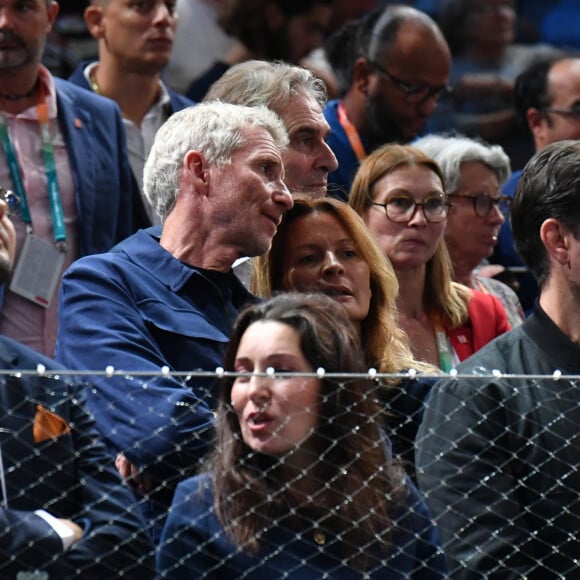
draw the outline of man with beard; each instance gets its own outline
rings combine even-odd
[[[175,9],[175,0],[154,0],[147,2],[128,2],[124,0],[92,0],[83,13],[89,31],[98,42],[99,61],[81,63],[69,80],[82,87],[115,100],[119,105],[123,116],[131,168],[136,184],[134,202],[138,225],[143,226],[160,223],[160,219],[147,200],[141,195],[144,164],[151,148],[156,130],[175,112],[193,104],[191,100],[166,88],[160,79],[161,70],[168,64],[171,53],[177,21]]]
[[[451,65],[449,48],[441,32],[433,20],[425,14],[408,6],[392,6],[375,12],[356,26],[347,24],[346,33],[350,36],[341,44],[350,54],[340,55],[349,70],[340,71],[350,80],[342,99],[329,102],[324,112],[332,131],[328,141],[339,162],[339,168],[329,176],[330,195],[346,201],[351,184],[359,164],[371,151],[388,142],[407,143],[416,137],[435,110],[438,100],[450,90],[447,84]]]
[[[80,256],[106,251],[133,232],[131,188],[131,180],[122,121],[118,106],[110,100],[90,93],[53,76],[40,63],[46,39],[57,17],[59,5],[51,0],[0,0],[0,184],[14,191],[20,201],[20,217],[14,221],[17,235],[15,274],[5,292],[0,324],[0,332],[50,356],[54,351],[57,322],[56,291],[65,268]]]

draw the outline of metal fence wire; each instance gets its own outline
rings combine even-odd
[[[160,416],[154,405],[141,406],[140,390],[159,390],[169,376],[190,390],[194,384],[217,385],[225,373],[170,373],[166,368],[153,376],[118,371],[50,372],[40,366],[36,371],[0,372],[0,578],[51,578],[57,575],[41,575],[63,557],[75,560],[60,577],[97,578],[106,570],[109,577],[142,578],[141,563],[147,562],[153,578],[156,559],[166,578],[440,578],[580,578],[580,377],[555,373],[549,376],[509,375],[482,370],[480,375],[419,376],[412,373],[380,375],[371,370],[366,375],[312,374],[346,393],[354,381],[365,380],[367,396],[377,408],[374,418],[359,415],[353,431],[374,420],[381,427],[382,440],[367,443],[384,448],[385,464],[369,465],[367,477],[354,492],[345,483],[359,458],[356,453],[327,478],[309,464],[275,487],[270,482],[281,466],[276,458],[261,463],[254,479],[242,479],[228,501],[244,504],[256,489],[269,490],[244,513],[238,513],[239,522],[254,521],[251,535],[233,540],[231,528],[226,531],[215,498],[216,477],[205,474],[207,454],[215,447],[214,426],[176,438],[183,416],[196,413],[196,407],[179,407],[173,415]],[[65,553],[48,550],[41,536],[14,551],[14,540],[26,530],[37,509],[78,523],[86,532],[80,544],[93,537],[93,557],[74,559],[76,544]],[[86,491],[93,478],[115,471],[114,462],[119,452],[119,437],[127,437],[126,457],[147,457],[141,449],[162,444],[166,451],[140,467],[136,478],[122,484],[107,480],[97,497]],[[371,505],[364,516],[344,522],[353,502],[361,501],[365,490],[388,471],[385,463],[394,463],[390,487],[384,491],[389,511],[383,530],[366,524],[381,510]],[[127,388],[123,417],[101,401],[95,416],[108,413],[115,418],[104,430],[102,421],[92,422],[95,383],[105,380],[119,383],[117,388]],[[308,481],[309,501],[295,502],[294,481]],[[101,529],[128,529],[122,540],[101,541]],[[328,442],[328,448],[351,454],[347,435]],[[112,507],[119,504],[115,484],[132,493],[117,513]],[[131,440],[133,434],[146,431],[151,416],[156,429],[143,439]],[[358,411],[355,405],[333,419],[340,423]],[[143,529],[130,530],[131,517],[141,519]],[[258,458],[247,449],[242,460],[251,463]],[[145,531],[158,544],[143,542],[139,535]],[[318,461],[329,461],[332,451],[323,451]],[[130,557],[115,559],[130,544]],[[337,502],[329,507],[328,496]]]

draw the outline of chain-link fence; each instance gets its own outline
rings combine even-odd
[[[245,450],[241,460],[253,468],[196,476],[202,459],[215,447],[215,425],[198,422],[199,431],[180,429],[200,409],[175,401],[175,412],[168,414],[166,400],[161,418],[150,398],[140,399],[139,390],[160,393],[168,376],[188,386],[217,384],[224,373],[172,374],[165,369],[156,376],[129,375],[108,368],[98,379],[114,381],[127,390],[127,403],[120,414],[95,397],[94,372],[54,375],[42,367],[33,372],[11,372],[0,377],[0,477],[2,506],[0,522],[0,578],[107,577],[144,578],[155,576],[155,550],[149,536],[159,543],[157,558],[166,578],[434,578],[445,576],[445,564],[453,578],[580,578],[580,406],[579,377],[484,374],[476,376],[417,377],[411,374],[349,376],[318,373],[312,377],[333,383],[342,399],[356,381],[364,380],[366,395],[376,410],[376,420],[387,437],[372,441],[364,430],[370,418],[358,415],[355,400],[333,419],[340,425],[334,440],[325,442],[316,462],[295,461],[291,470],[277,459],[265,460],[253,450]],[[364,454],[348,435],[360,429],[384,461],[368,467],[362,480],[357,462]],[[50,515],[76,524],[83,539],[74,538],[63,556],[61,532],[56,533]],[[99,434],[90,415],[114,417]],[[381,499],[368,506],[374,484],[387,487]],[[147,429],[151,417],[155,429],[139,441],[130,438]],[[144,464],[145,448],[165,451]],[[128,479],[120,486],[114,460]],[[303,420],[293,414],[280,431]],[[358,477],[360,488],[354,491],[348,485]],[[402,480],[397,466],[403,465],[408,476]],[[334,456],[345,462],[333,471]],[[352,506],[367,505],[364,516]],[[125,449],[118,446],[123,437],[128,438]],[[296,489],[308,490],[301,498]],[[359,423],[348,425],[354,415]]]

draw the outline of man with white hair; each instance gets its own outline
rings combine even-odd
[[[221,103],[208,103],[176,112],[158,131],[144,171],[144,191],[163,220],[159,240],[153,231],[140,231],[108,253],[78,261],[65,275],[60,297],[60,323],[56,357],[73,369],[104,369],[110,366],[127,372],[142,371],[158,374],[164,366],[171,371],[214,370],[221,365],[223,352],[239,309],[253,299],[231,270],[233,262],[241,256],[255,256],[267,252],[285,211],[292,207],[292,197],[286,187],[281,153],[289,142],[283,124],[275,114],[264,107],[244,107]],[[164,374],[144,383],[128,377],[93,378],[96,386],[89,399],[90,408],[117,461],[117,466],[139,494],[148,494],[156,504],[148,516],[164,513],[170,503],[175,482],[194,469],[213,438],[213,379],[190,377],[182,380]],[[154,539],[162,523],[162,516],[155,524]],[[87,342],[91,348],[78,348]]]

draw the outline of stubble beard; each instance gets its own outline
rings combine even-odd
[[[367,123],[367,135],[373,146],[377,147],[383,144],[392,142],[403,144],[407,143],[411,140],[405,135],[403,130],[400,125],[387,109],[377,94],[370,94],[368,98]]]

